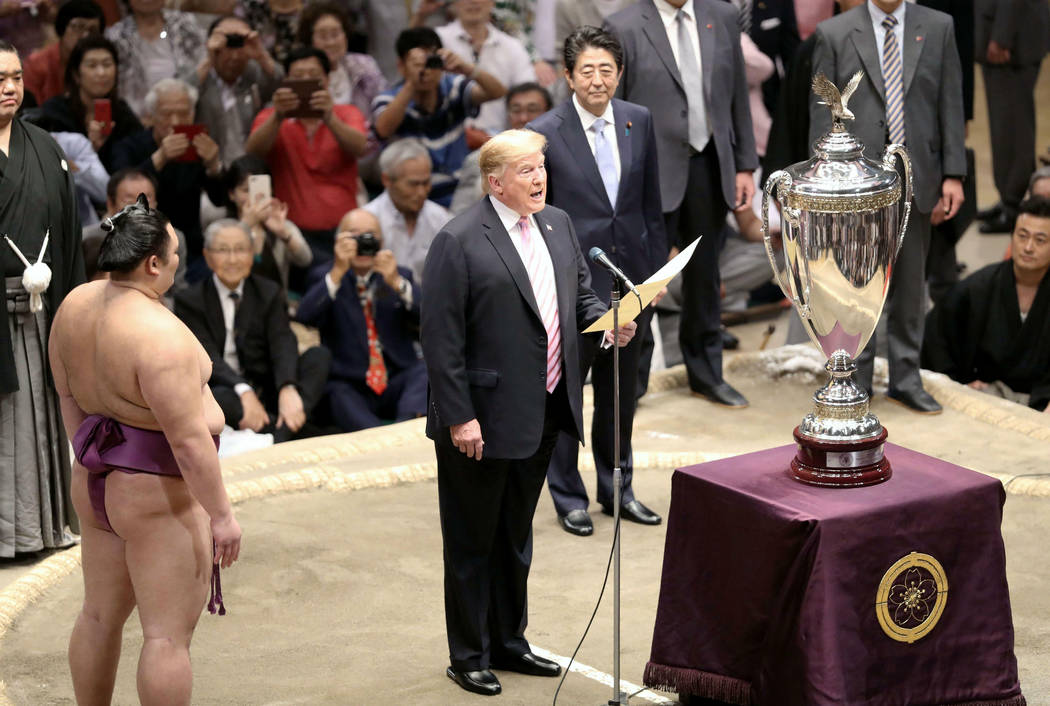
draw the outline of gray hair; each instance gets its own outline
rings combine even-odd
[[[195,109],[199,94],[195,87],[180,79],[174,78],[166,78],[159,81],[151,87],[144,100],[144,110],[146,114],[152,115],[155,111],[159,96],[163,94],[179,91],[183,92],[189,98],[191,111],[195,113]]]
[[[379,158],[379,166],[382,174],[396,179],[398,168],[406,161],[413,159],[425,159],[429,167],[432,168],[432,161],[428,150],[421,141],[415,138],[403,138],[392,143],[383,150]]]
[[[221,231],[228,228],[236,228],[240,230],[251,243],[253,240],[251,233],[241,221],[231,218],[221,218],[211,223],[206,229],[204,233],[204,248],[210,249],[215,236]]]
[[[1030,178],[1028,186],[1028,192],[1031,193],[1037,181],[1050,178],[1050,165],[1044,166],[1034,171]]]

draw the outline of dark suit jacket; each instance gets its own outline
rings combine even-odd
[[[532,456],[539,448],[545,419],[547,351],[546,336],[526,269],[488,196],[449,222],[435,238],[428,253],[423,276],[422,342],[430,387],[427,434],[432,440],[448,439],[448,427],[478,419],[485,444],[485,456],[500,459],[524,459]],[[578,338],[575,334],[597,319],[607,309],[590,287],[590,275],[566,212],[549,205],[535,216],[554,266],[562,344],[563,376],[578,439],[582,439],[582,383],[579,365]]]
[[[749,35],[760,50],[772,59],[781,61],[778,70],[762,84],[764,103],[771,114],[775,111],[777,98],[781,89],[780,66],[786,71],[790,64],[801,41],[798,30],[793,0],[762,0],[752,4],[752,21]]]
[[[659,158],[662,211],[677,211],[684,197],[690,150],[688,143],[687,99],[679,71],[661,18],[652,0],[641,1],[609,17],[604,25],[618,37],[624,49],[624,70],[617,94],[618,98],[647,107],[652,113]],[[733,5],[717,0],[693,0],[697,19],[707,118],[717,152],[724,200],[730,208],[735,204],[735,173],[756,169],[759,165],[754,141],[738,21],[739,13]]]
[[[773,116],[766,153],[763,159],[763,187],[771,173],[812,157],[812,152],[809,135],[810,116],[809,111],[814,52],[816,43],[816,36],[812,35],[799,45],[781,87],[776,111]]]
[[[967,121],[973,119],[974,79],[974,47],[975,17],[974,0],[918,0],[918,4],[946,13],[952,17],[954,24],[955,38],[963,74],[963,86],[964,116]]]
[[[566,211],[571,216],[582,252],[598,245],[637,284],[657,270],[666,260],[668,251],[659,192],[659,172],[654,131],[650,111],[644,107],[613,99],[612,104],[621,170],[615,211],[611,205],[576,109],[570,99],[535,120],[528,126],[546,137],[549,145],[546,153],[547,183],[547,202]],[[589,260],[592,278],[592,288],[605,302],[609,300],[611,283],[607,270]]]
[[[329,349],[332,355],[330,374],[333,378],[364,382],[369,364],[367,329],[364,314],[356,288],[356,277],[352,271],[347,273],[340,284],[335,300],[330,297],[324,277],[331,265],[315,267],[311,274],[312,283],[300,302],[296,315],[297,320],[320,329],[322,343]],[[421,292],[413,280],[410,269],[398,267],[399,273],[412,287],[412,308],[406,308],[401,297],[386,284],[379,273],[371,274],[370,284],[374,289],[374,319],[388,374],[392,375],[413,365],[419,360],[413,344],[414,336],[413,331],[418,327]]]
[[[975,56],[977,63],[986,63],[988,43],[993,40],[1012,52],[1009,64],[1018,66],[1040,63],[1050,48],[1050,10],[1045,0],[975,0]]]
[[[234,322],[234,341],[243,375],[238,375],[226,362],[223,356],[226,332],[219,295],[212,276],[175,294],[175,313],[194,333],[211,359],[214,368],[208,385],[232,387],[240,383],[247,383],[258,389],[279,391],[285,384],[297,384],[298,344],[289,324],[284,294],[276,283],[256,275],[249,275],[244,284],[243,294]]]
[[[909,2],[905,10],[902,48],[903,68],[904,114],[907,148],[913,168],[915,206],[923,213],[930,213],[940,196],[944,176],[964,177],[967,173],[962,93],[962,75],[951,18],[944,14]],[[866,4],[820,23],[817,28],[813,72],[822,72],[841,89],[857,70],[866,74],[847,105],[856,118],[846,127],[864,143],[866,157],[880,161],[887,141],[886,112],[882,74],[871,17]],[[830,110],[810,95],[810,143],[814,142],[831,127]]]

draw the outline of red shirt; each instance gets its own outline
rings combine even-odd
[[[342,150],[328,127],[322,123],[310,139],[299,119],[286,119],[281,122],[277,136],[267,158],[272,172],[274,196],[288,204],[288,218],[303,230],[332,230],[346,213],[357,207],[357,159]],[[367,134],[366,123],[360,111],[352,105],[335,105],[333,109],[336,118],[353,128]],[[270,107],[261,111],[254,120],[252,130],[257,129],[275,110]]]
[[[25,89],[31,91],[40,105],[50,98],[63,93],[64,89],[64,66],[61,61],[60,54],[60,42],[55,42],[32,53],[25,60],[23,67]]]

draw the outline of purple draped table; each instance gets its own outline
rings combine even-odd
[[[659,603],[650,658],[643,680],[647,686],[744,705],[779,706],[882,706],[887,705],[1024,706],[1013,649],[1014,639],[1000,525],[1005,493],[1000,481],[892,444],[886,445],[895,472],[889,482],[864,488],[828,489],[799,484],[785,473],[797,447],[789,445],[678,470],[673,478]]]

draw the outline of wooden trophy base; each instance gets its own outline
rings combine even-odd
[[[802,434],[797,426],[793,433],[798,445],[796,456],[792,459],[788,473],[794,479],[807,484],[826,487],[861,487],[877,484],[888,480],[893,473],[890,464],[883,454],[884,443],[888,433],[884,427],[878,436],[860,441],[831,441],[819,440]]]

